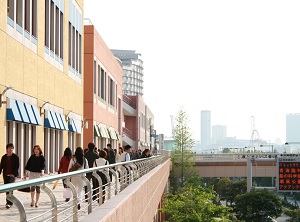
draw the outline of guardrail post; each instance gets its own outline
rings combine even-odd
[[[91,184],[87,178],[83,175],[81,175],[81,177],[85,183],[87,187],[88,193],[89,191],[88,200],[88,213],[89,215],[92,211],[92,195],[93,193]]]
[[[102,205],[103,201],[102,195],[103,195],[102,189],[102,185],[103,185],[101,177],[98,175],[97,171],[93,171],[93,174],[92,174],[97,180],[99,185],[98,190],[98,204],[101,205]]]
[[[53,193],[49,188],[45,186],[45,183],[43,183],[41,187],[41,188],[50,198],[52,205],[52,220],[53,222],[57,222],[57,202],[55,197]]]
[[[6,195],[6,198],[10,201],[15,204],[18,209],[20,217],[20,222],[27,222],[27,218],[24,206],[12,193],[12,191],[10,191],[9,194]]]
[[[71,183],[70,178],[69,178],[65,180],[65,184],[71,189],[73,196],[73,222],[78,222],[78,217],[77,213],[78,209],[77,207],[78,203],[77,191],[74,185]]]

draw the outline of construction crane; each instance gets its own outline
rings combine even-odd
[[[251,152],[252,149],[255,153],[255,144],[257,144],[256,148],[257,147],[259,147],[259,143],[261,142],[261,138],[260,137],[257,129],[256,128],[255,123],[254,116],[251,116],[251,133],[252,131],[251,135],[250,142],[248,149],[249,148]]]

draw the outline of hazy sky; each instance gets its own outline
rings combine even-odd
[[[222,124],[227,126],[227,136],[235,136],[239,139],[251,139],[251,116],[254,116],[255,124],[261,138],[271,142],[278,138],[285,143],[285,118],[287,113],[300,113],[300,74],[300,1],[254,0],[250,1],[204,0],[189,0],[185,1],[171,0],[111,0],[107,1],[93,0],[84,0],[84,17],[90,19],[110,49],[118,49],[135,50],[142,55],[144,63],[144,100],[155,115],[155,127],[158,133],[163,133],[169,137],[171,133],[171,121],[170,114],[176,116],[180,107],[184,107],[190,120],[190,128],[196,140],[200,138],[200,118],[201,110],[211,110],[212,125]]]

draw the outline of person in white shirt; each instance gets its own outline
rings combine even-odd
[[[124,148],[124,151],[121,156],[121,160],[122,162],[126,162],[131,160],[130,157],[130,152],[131,146],[130,145],[126,145]]]
[[[109,164],[108,160],[106,160],[107,152],[103,150],[100,150],[99,153],[99,158],[95,160],[93,167],[97,167],[107,165]],[[104,203],[105,199],[105,186],[107,186],[107,180],[106,175],[99,171],[97,171],[97,173],[100,177],[102,181],[102,199],[102,203]],[[99,198],[100,196],[99,188],[98,190],[97,188],[98,198],[99,201],[101,198]],[[99,183],[97,180],[96,185],[96,187],[100,188],[99,187]],[[109,168],[105,169],[107,172],[108,174],[108,169]]]
[[[84,157],[83,153],[83,149],[81,147],[77,147],[75,153],[74,157],[71,159],[68,169],[70,173],[70,168],[77,163],[81,166],[76,170],[89,169],[88,162]],[[81,175],[71,176],[71,182],[75,187],[77,190],[77,196],[79,201],[78,206],[78,211],[80,208],[80,203],[82,200],[82,193],[84,185],[83,178],[82,180]]]

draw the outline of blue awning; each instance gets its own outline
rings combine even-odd
[[[30,104],[24,103],[25,109],[29,118],[31,124],[37,124],[36,119],[33,112],[32,107]]]
[[[56,129],[61,129],[56,115],[55,112],[49,111],[51,116],[52,116],[53,121]]]
[[[44,127],[51,128],[55,128],[55,126],[51,113],[51,111],[45,110],[45,116],[44,123]]]
[[[68,125],[65,119],[64,115],[60,114],[59,113],[61,120],[61,121],[63,125],[63,129],[68,130]]]
[[[7,120],[17,121],[20,122],[33,124],[38,125],[42,125],[42,121],[39,113],[37,107],[20,101],[9,98],[9,108],[7,108]]]
[[[60,117],[60,114],[56,113],[54,113],[58,122],[60,129],[64,129],[64,127]]]
[[[39,125],[43,125],[42,120],[37,107],[35,106],[31,106],[32,109],[37,123]]]
[[[68,127],[69,125],[69,131],[74,132],[80,134],[81,134],[81,127],[80,123],[81,125],[81,120],[71,119],[70,119],[69,123]]]
[[[16,103],[20,114],[22,119],[22,122],[26,123],[30,123],[30,122],[29,118],[25,109],[24,103],[22,102],[17,100]]]
[[[9,99],[9,105],[10,107],[6,109],[6,118],[7,120],[16,121],[22,122],[22,119],[17,106],[16,102],[17,101],[13,99]]]
[[[75,124],[73,119],[70,119],[69,122],[68,126],[69,130],[69,131],[74,132],[76,133],[77,131]]]
[[[77,133],[81,134],[81,120],[77,120],[75,119],[73,120],[76,127]]]

